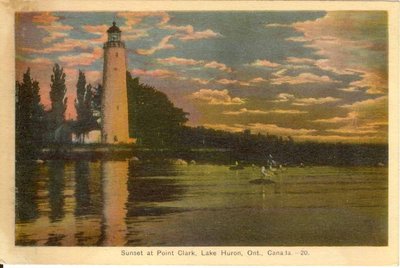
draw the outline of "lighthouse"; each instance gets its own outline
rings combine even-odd
[[[104,44],[103,86],[101,113],[102,130],[101,128],[102,143],[112,144],[121,143],[127,143],[130,141],[129,136],[128,108],[126,74],[127,66],[125,50],[125,45],[121,38],[121,30],[117,27],[115,21],[113,24],[107,31],[108,39]]]

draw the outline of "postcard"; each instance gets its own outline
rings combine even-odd
[[[1,262],[12,264],[139,264],[214,265],[398,265],[399,53],[399,2],[362,2],[172,1],[18,1],[2,3],[1,48],[4,53],[0,71],[2,84],[0,113],[4,131],[1,135],[1,209],[6,215],[0,226]]]

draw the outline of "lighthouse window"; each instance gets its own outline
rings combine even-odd
[[[118,57],[118,52],[116,52],[115,56]]]
[[[118,105],[116,106],[117,110],[119,110],[119,106]]]
[[[117,71],[117,68],[114,68],[115,71]]]

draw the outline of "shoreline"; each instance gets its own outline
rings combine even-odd
[[[36,159],[31,159],[31,161],[46,161],[55,160],[78,161],[117,161],[124,160],[161,162],[167,160],[176,160],[181,159],[188,163],[192,161],[199,163],[207,163],[227,165],[234,165],[237,160],[242,166],[256,165],[260,166],[267,165],[269,153],[260,151],[247,151],[228,148],[149,148],[130,144],[108,145],[88,144],[90,145],[73,145],[43,148]],[[303,159],[296,161],[290,161],[279,155],[279,153],[272,154],[278,165],[287,166],[299,166],[303,165],[308,166],[354,166],[387,167],[387,161],[384,156],[371,158],[369,161],[361,162],[356,158],[351,159],[352,161],[344,163],[338,156],[335,162],[328,158],[318,158],[319,161]],[[358,157],[364,157],[361,153]],[[328,151],[326,155],[330,155]],[[19,161],[24,162],[25,160]]]

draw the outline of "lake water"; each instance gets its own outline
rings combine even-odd
[[[243,170],[231,171],[228,166],[200,164],[183,166],[161,163],[144,163],[124,161],[111,161],[95,162],[49,161],[44,164],[17,166],[16,190],[16,245],[59,246],[258,246],[293,246],[297,245],[314,246],[386,245],[388,236],[387,211],[388,194],[387,168],[379,167],[339,167],[312,167],[300,168],[290,167],[271,178],[276,184],[256,185],[248,182],[260,178],[260,167],[247,167]]]

